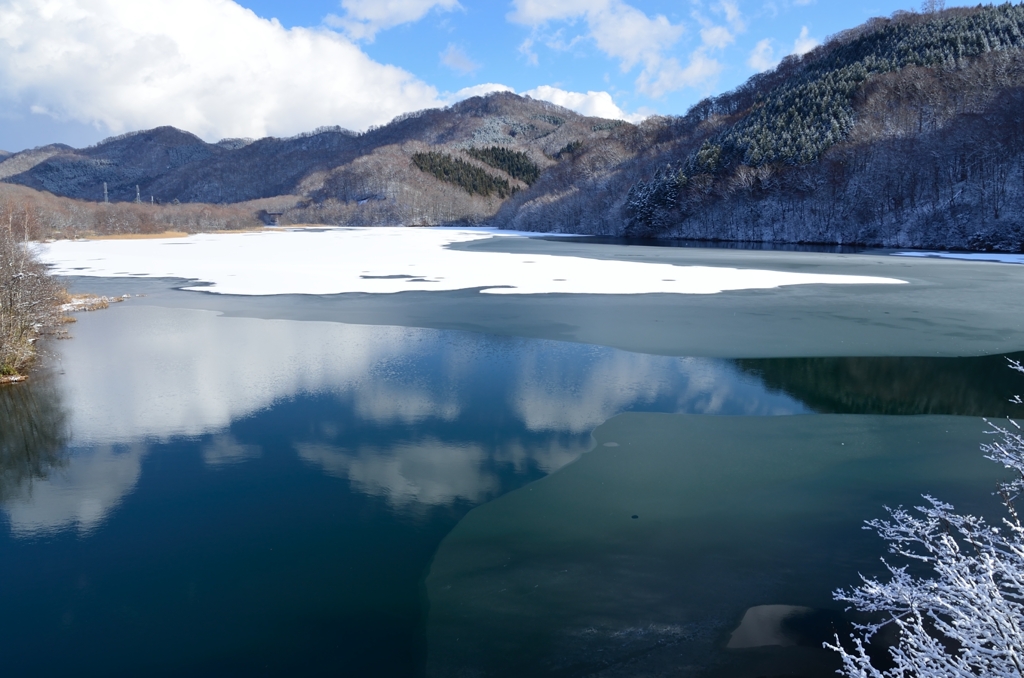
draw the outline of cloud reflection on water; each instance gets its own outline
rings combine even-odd
[[[348,480],[353,486],[363,493],[385,498],[391,506],[398,508],[414,508],[418,505],[433,506],[450,504],[457,500],[481,502],[500,487],[497,478],[484,467],[488,457],[481,446],[448,444],[438,440],[428,439],[420,442],[400,444],[384,449],[368,447],[353,451],[328,445],[308,444],[297,444],[296,449],[301,459],[318,466],[329,475]]]
[[[65,377],[61,382],[71,412],[74,443],[84,445],[145,440],[165,441],[177,436],[199,436],[222,430],[234,421],[269,407],[281,399],[303,393],[352,391],[366,400],[356,403],[367,415],[387,419],[409,412],[421,417],[426,414],[421,393],[389,393],[389,409],[380,407],[378,394],[373,387],[375,370],[399,357],[415,358],[423,343],[410,340],[417,331],[403,328],[347,325],[332,323],[278,321],[223,317],[208,311],[157,308],[140,306],[105,313],[102,317],[82,317],[74,332],[75,340],[59,345]]]
[[[204,464],[213,467],[224,467],[260,457],[262,452],[259,445],[242,444],[229,434],[215,435],[211,442],[203,447],[202,453]]]
[[[501,491],[494,469],[509,464],[518,474],[533,468],[548,474],[578,458],[590,446],[589,431],[621,411],[634,409],[745,414],[781,414],[805,411],[793,398],[769,391],[725,361],[642,355],[593,346],[422,329],[225,317],[206,311],[149,307],[140,302],[79,318],[74,340],[57,345],[63,374],[56,381],[70,418],[73,451],[62,474],[35,482],[33,494],[12,499],[3,504],[14,532],[22,535],[74,526],[84,533],[94,529],[136,485],[148,444],[213,435],[200,448],[206,466],[219,469],[260,458],[261,446],[228,434],[230,425],[295,397],[326,395],[335,398],[338,421],[324,420],[310,439],[293,441],[300,458],[368,495],[383,497],[394,507],[409,508],[483,501]],[[374,442],[345,439],[353,427],[383,436]]]
[[[141,475],[141,462],[147,451],[146,445],[136,443],[123,449],[110,445],[101,445],[70,457],[64,467],[44,480],[33,483],[31,492],[4,503],[13,533],[17,536],[33,536],[72,527],[84,536],[95,530],[118,504],[133,490]]]
[[[632,409],[647,409],[663,398],[673,401],[654,408],[660,411],[714,414],[775,415],[795,413],[804,409],[794,400],[771,396],[754,378],[744,378],[722,361],[706,359],[669,357],[630,353],[590,347],[592,358],[582,366],[561,353],[580,349],[569,344],[524,356],[511,402],[514,409],[530,431],[588,432],[618,413]]]

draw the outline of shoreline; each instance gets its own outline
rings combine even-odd
[[[23,383],[29,381],[31,373],[37,369],[40,356],[35,346],[39,339],[48,337],[58,339],[71,339],[69,333],[61,326],[76,323],[77,319],[68,315],[62,315],[55,326],[43,330],[32,340],[33,348],[32,355],[23,371],[16,372],[12,374],[0,375],[0,386]],[[65,302],[60,304],[58,310],[62,314],[96,311],[106,309],[113,303],[120,303],[132,297],[129,293],[119,296],[109,296],[87,293],[73,294],[67,293]]]

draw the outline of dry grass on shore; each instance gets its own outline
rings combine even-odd
[[[82,239],[93,240],[146,240],[151,239],[182,238],[186,237],[190,234],[182,231],[167,231],[159,233],[126,233],[101,235],[85,234]]]

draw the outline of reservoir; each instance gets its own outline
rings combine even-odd
[[[1004,359],[1024,355],[1024,320],[1014,307],[1024,292],[1024,268],[1011,264],[833,253],[656,248],[485,236],[445,244],[473,265],[483,255],[515,256],[553,271],[564,257],[567,284],[582,285],[594,261],[686,269],[692,267],[870,279],[858,284],[807,282],[696,293],[645,289],[514,293],[516,277],[481,286],[423,290],[446,273],[368,268],[359,285],[412,281],[410,291],[337,290],[276,271],[293,288],[231,289],[231,266],[206,274],[66,261],[53,263],[74,291],[132,296],[102,312],[79,314],[69,340],[50,340],[42,366],[27,384],[0,389],[0,662],[9,676],[358,676],[831,676],[839,664],[820,644],[856,621],[831,594],[883,571],[884,544],[862,522],[885,516],[883,506],[915,506],[927,492],[976,515],[999,515],[993,489],[1005,473],[979,453],[988,419],[1019,415],[1010,398],[1024,389]]]

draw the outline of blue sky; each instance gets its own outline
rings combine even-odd
[[[193,131],[208,140],[234,136],[288,135],[333,123],[359,131],[409,110],[449,104],[471,94],[505,87],[592,114],[636,120],[647,114],[680,114],[704,96],[728,91],[790,53],[806,51],[833,34],[874,17],[917,8],[916,2],[875,0],[858,3],[815,0],[307,0],[0,0],[0,148],[12,151],[56,141],[81,146],[124,131],[169,124]]]

